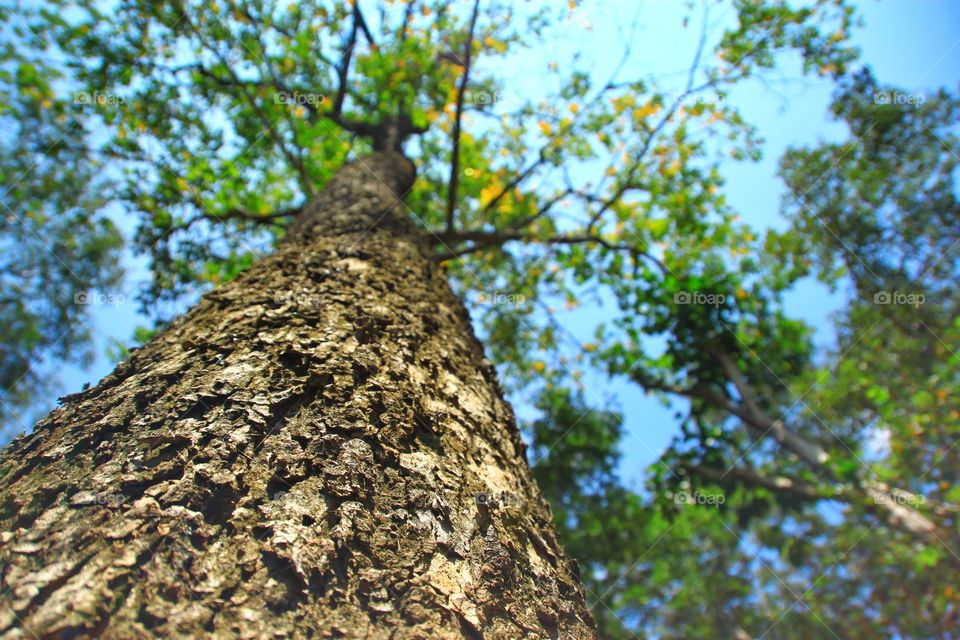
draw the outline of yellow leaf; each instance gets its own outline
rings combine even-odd
[[[578,113],[580,109],[578,104],[576,103],[570,103],[569,108],[570,112],[574,114]]]
[[[651,115],[655,115],[660,109],[660,105],[648,101],[642,106],[634,109],[632,115],[635,120],[639,120]]]
[[[583,351],[590,353],[597,351],[598,347],[597,343],[586,343],[582,345]]]
[[[490,184],[481,189],[479,198],[481,207],[486,207],[500,192],[500,187],[495,184]]]
[[[494,39],[493,37],[488,35],[484,40],[484,44],[489,48],[499,53],[503,53],[507,48],[506,43],[502,41]]]
[[[544,135],[550,135],[552,132],[552,128],[550,124],[545,121],[541,120],[538,124],[541,131]]]
[[[542,373],[546,368],[546,367],[545,363],[541,361],[537,361],[532,364],[532,368],[539,373]]]

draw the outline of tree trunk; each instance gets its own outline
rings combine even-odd
[[[277,252],[212,293],[91,389],[63,399],[63,405],[0,453],[0,589],[0,634],[8,638],[140,637],[595,638],[575,566],[560,549],[546,504],[532,480],[513,417],[462,306],[431,259],[394,193],[404,194],[414,182],[413,164],[398,154],[378,153],[346,165],[298,219]]]

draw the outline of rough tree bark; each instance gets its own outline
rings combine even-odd
[[[279,251],[212,293],[91,389],[63,399],[63,404],[0,454],[0,603],[0,633],[9,638],[107,637],[595,638],[575,567],[559,547],[548,508],[533,483],[512,414],[462,308],[393,195],[406,193],[414,179],[413,164],[398,154],[382,151],[345,166],[294,224]]]

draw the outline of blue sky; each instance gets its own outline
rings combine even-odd
[[[782,198],[800,197],[804,194],[788,194],[776,175],[777,160],[787,148],[845,139],[845,127],[831,120],[827,109],[834,86],[828,81],[801,76],[798,61],[786,58],[781,71],[764,81],[747,82],[732,91],[728,100],[740,108],[746,120],[756,125],[765,142],[763,160],[758,163],[727,163],[724,169],[728,198],[743,220],[759,230],[785,227],[785,220],[778,214]],[[960,75],[960,2],[904,0],[887,2],[865,2],[859,7],[865,25],[854,32],[854,43],[862,49],[862,61],[871,66],[880,81],[912,93],[927,94],[941,86],[958,87]],[[620,28],[627,30],[634,7],[639,6],[641,27],[633,37],[636,52],[623,74],[628,79],[644,75],[640,68],[667,81],[683,82],[695,51],[700,26],[693,20],[687,30],[680,27],[682,3],[656,0],[642,3],[612,3],[595,12],[584,2],[569,31],[587,41],[579,30],[591,22],[596,33],[588,41],[601,43],[585,55],[599,79],[618,62],[623,40]],[[679,431],[672,413],[655,399],[644,397],[635,385],[587,375],[587,397],[592,404],[601,406],[611,397],[624,413],[626,434],[623,444],[622,476],[638,489],[645,471]],[[828,346],[834,337],[829,315],[843,304],[845,291],[832,293],[814,281],[807,281],[786,297],[788,312],[816,327],[817,345]],[[584,341],[588,341],[593,327],[605,315],[604,308],[582,308],[569,314],[563,324]],[[563,60],[563,47],[572,45],[574,37],[558,39],[557,47],[543,55]],[[535,65],[527,77],[521,72],[517,84],[529,88],[537,85]],[[528,405],[518,402],[519,415],[531,415]],[[723,11],[716,11],[709,19],[724,24]]]
[[[541,71],[546,61],[564,61],[576,48],[584,51],[581,63],[603,81],[618,60],[630,18],[639,10],[639,29],[632,35],[634,54],[623,75],[630,80],[654,72],[666,82],[684,80],[696,47],[700,27],[694,20],[686,30],[680,24],[683,3],[676,0],[648,0],[602,3],[582,2],[554,41],[527,53],[503,75],[506,89],[534,92],[548,89]],[[758,129],[765,140],[764,158],[760,163],[728,164],[724,169],[729,200],[744,220],[759,229],[782,228],[784,221],[778,214],[784,189],[775,176],[777,158],[790,146],[811,145],[820,140],[842,140],[844,128],[828,119],[827,108],[832,88],[829,82],[800,77],[799,67],[788,60],[781,78],[767,85],[754,81],[737,88],[729,98]],[[960,3],[952,0],[888,0],[861,3],[859,8],[866,24],[854,33],[854,42],[862,49],[862,60],[871,66],[881,82],[896,85],[909,92],[926,93],[944,85],[956,88],[960,80]],[[640,483],[643,469],[653,462],[677,431],[671,411],[641,394],[635,386],[590,377],[588,398],[596,404],[615,397],[626,418],[626,437],[623,443],[622,475],[633,484]],[[145,274],[143,262],[128,257],[129,273],[123,293],[130,302],[111,307],[93,307],[98,357],[88,370],[47,362],[49,369],[61,376],[65,393],[76,392],[87,382],[95,383],[114,367],[104,353],[111,337],[128,343],[135,325],[150,323],[137,315],[134,295]],[[832,295],[813,282],[804,284],[787,297],[788,311],[816,326],[818,344],[828,344],[832,336],[828,315],[842,303],[843,292]],[[580,335],[605,315],[602,308],[587,308],[565,321],[573,333]],[[531,416],[530,408],[521,397],[513,399],[520,416]],[[125,231],[132,230],[133,220],[118,219]],[[710,17],[723,23],[724,15],[719,9]]]

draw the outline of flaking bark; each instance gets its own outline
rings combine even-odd
[[[0,635],[6,638],[104,637],[109,638],[455,638],[595,638],[575,568],[559,547],[547,507],[533,483],[514,421],[463,307],[426,253],[395,195],[405,193],[413,181],[413,165],[397,154],[378,153],[348,164],[302,214],[277,252],[215,291],[93,387],[74,396],[0,453]]]

